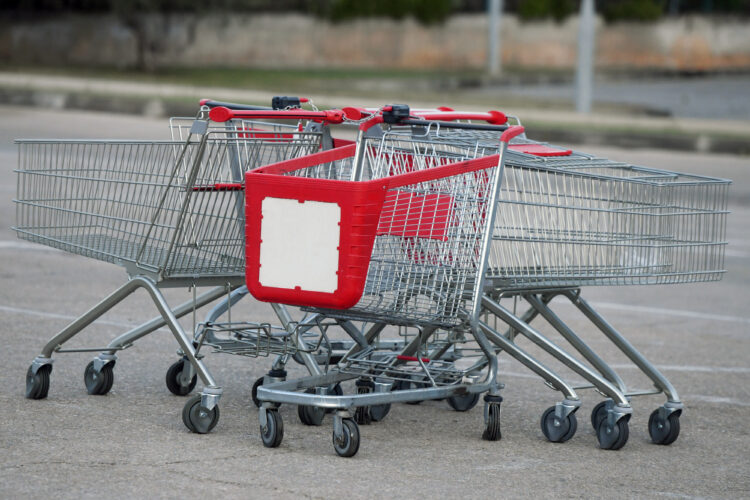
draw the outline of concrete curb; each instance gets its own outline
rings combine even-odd
[[[573,113],[549,112],[542,110],[517,110],[528,131],[535,139],[564,144],[591,145],[604,145],[628,148],[643,148],[711,153],[750,155],[750,126],[734,122],[704,124],[700,121],[690,122],[639,117],[581,116]],[[200,89],[176,86],[153,87],[154,92],[146,93],[138,84],[111,82],[103,87],[59,88],[32,85],[22,88],[5,81],[0,81],[0,104],[59,109],[71,109],[130,114],[154,117],[194,116],[198,102],[191,95],[217,96],[224,99],[264,105],[272,93],[231,89]],[[362,98],[328,97],[328,101],[359,102],[363,105],[379,106]],[[413,103],[426,106],[430,104]]]

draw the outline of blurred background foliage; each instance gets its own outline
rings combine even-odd
[[[486,10],[486,0],[1,0],[0,11],[24,16],[40,14],[79,13],[113,13],[119,15],[146,12],[205,12],[226,11],[249,12],[296,12],[313,15],[335,22],[342,22],[350,19],[372,17],[386,17],[397,19],[412,17],[424,24],[440,23],[451,15],[459,13],[480,13]],[[707,14],[750,16],[750,0],[596,0],[596,8],[607,22],[628,21],[654,21],[664,16],[696,13]],[[505,0],[505,11],[517,14],[521,20],[527,21],[551,19],[561,22],[578,11],[580,0]]]

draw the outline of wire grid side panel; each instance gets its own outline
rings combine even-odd
[[[422,135],[411,135],[398,130],[398,132],[385,132],[381,138],[366,138],[362,149],[364,157],[362,179],[375,179],[422,170],[461,161],[497,154],[499,150],[499,142],[487,145],[483,145],[474,140],[471,135],[464,132],[461,136],[451,135],[449,139],[428,134]]]
[[[363,296],[351,311],[384,318],[392,322],[456,325],[463,320],[462,310],[470,310],[472,306],[472,292],[480,271],[481,241],[489,216],[489,202],[496,167],[489,169],[454,176],[388,191],[380,219]]]
[[[610,285],[676,283],[719,279],[722,273],[726,211],[726,183],[712,180],[680,182],[679,176],[670,176],[670,182],[654,182],[630,177],[631,168],[622,168],[622,177],[594,175],[570,169],[526,168],[506,162],[490,257],[490,275],[499,287],[577,286],[592,284]]]
[[[133,261],[142,247],[152,261],[159,261],[165,257],[165,244],[154,238],[145,245],[145,236],[155,219],[163,239],[175,230],[176,215],[172,204],[167,203],[161,215],[157,218],[159,201],[165,196],[171,199],[179,198],[180,194],[169,190],[169,179],[175,164],[175,151],[183,146],[173,143],[137,142],[31,141],[19,143],[19,155],[16,228],[20,238],[54,247],[70,252],[110,262]],[[190,147],[187,152],[188,159],[196,148]]]
[[[180,181],[186,185],[186,194],[188,198],[166,269],[167,276],[199,274],[203,276],[230,275],[244,276],[244,192],[201,189],[219,183],[239,183],[243,181],[245,172],[268,164],[312,154],[320,149],[321,133],[279,134],[259,134],[233,131],[228,133],[210,133],[205,143],[205,150],[196,167],[183,162],[184,178]]]

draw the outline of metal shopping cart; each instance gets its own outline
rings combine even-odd
[[[464,342],[467,334],[474,338],[486,362],[479,368],[460,369],[452,362],[390,351],[378,351],[368,330],[336,366],[323,375],[259,386],[261,434],[265,446],[278,447],[283,437],[283,424],[277,409],[281,402],[334,410],[334,448],[340,456],[353,456],[359,448],[359,430],[349,410],[393,403],[486,393],[486,439],[499,440],[499,387],[496,380],[497,364],[494,351],[476,324],[496,203],[506,143],[523,128],[486,125],[502,136],[492,147],[470,149],[448,142],[414,137],[411,131],[370,138],[363,134],[354,145],[258,169],[246,177],[247,222],[247,286],[255,298],[313,308],[318,314],[337,321],[364,321],[376,325],[391,324],[417,326],[425,343],[439,328],[450,332],[454,343]],[[352,379],[369,383],[358,385],[358,394],[341,396],[321,394],[317,388]],[[368,121],[362,132],[377,124],[410,116],[407,109],[386,106],[383,113]],[[496,121],[497,114],[480,114],[472,117]],[[314,247],[297,245],[295,241],[315,242]],[[445,122],[443,127],[473,126]],[[405,390],[389,392],[395,383]],[[372,172],[385,172],[379,179]],[[427,388],[417,388],[429,380]]]
[[[581,404],[574,387],[514,343],[517,333],[527,337],[578,374],[609,399],[594,407],[591,420],[602,449],[618,449],[626,443],[631,409],[628,398],[638,395],[664,393],[669,401],[650,415],[649,433],[656,444],[671,444],[678,436],[682,404],[670,382],[580,296],[581,285],[661,284],[719,280],[722,274],[727,192],[729,181],[657,170],[629,165],[545,145],[521,137],[514,142],[507,153],[495,224],[488,249],[489,257],[481,303],[482,319],[476,323],[496,349],[506,351],[563,393],[565,399],[542,414],[542,431],[550,441],[561,442],[570,439],[576,432],[575,412]],[[549,303],[557,294],[566,297],[655,383],[655,390],[633,391],[583,340],[550,309]],[[416,127],[426,142],[452,143],[452,147],[490,145],[497,139],[497,131],[427,125],[401,120],[401,124]],[[576,359],[528,324],[540,314],[580,353],[593,369]],[[519,317],[499,304],[501,297],[521,297],[530,303],[529,311]],[[364,164],[372,165],[384,149],[360,146],[361,157],[352,159],[355,171]],[[398,355],[368,361],[370,366],[389,367],[393,359],[433,363],[433,359]],[[268,401],[299,401],[289,390],[295,386],[281,384],[267,389],[278,391]],[[261,412],[261,432],[269,445],[279,445],[270,436],[276,423]],[[511,325],[503,334],[489,325],[488,316]],[[386,176],[394,172],[390,166],[384,170],[369,169],[370,177]],[[341,424],[335,424],[334,442],[345,442]],[[352,398],[346,401],[352,408],[364,403]],[[347,372],[345,357],[339,372]],[[396,381],[411,382],[416,379],[409,377]],[[357,434],[348,427],[351,440]],[[368,300],[366,285],[362,300]],[[474,372],[481,367],[481,362],[473,366]]]
[[[123,266],[130,280],[62,330],[46,344],[27,372],[26,396],[34,400],[47,397],[54,352],[102,352],[86,367],[84,378],[89,394],[106,394],[112,386],[116,352],[130,347],[136,340],[165,325],[171,330],[185,359],[168,370],[168,385],[174,393],[187,394],[195,384],[195,372],[205,385],[201,395],[189,401],[183,414],[187,426],[197,432],[208,432],[218,421],[217,403],[222,391],[196,352],[202,345],[184,332],[177,319],[244,285],[244,247],[243,194],[233,186],[248,169],[267,163],[309,154],[334,144],[323,124],[341,122],[342,111],[270,110],[257,118],[294,120],[294,126],[274,125],[258,127],[256,122],[235,121],[218,125],[208,120],[208,106],[186,127],[180,119],[172,122],[173,135],[180,140],[162,141],[18,140],[19,152],[17,212],[16,230],[19,238]],[[63,349],[65,343],[140,287],[148,291],[161,315],[116,338],[106,347]],[[253,329],[257,353],[273,351],[276,335],[267,325],[247,325],[246,333]],[[159,289],[176,286],[193,287],[193,299],[171,309]],[[197,296],[194,288],[207,285],[214,288]],[[304,128],[296,122],[306,120],[313,126]]]

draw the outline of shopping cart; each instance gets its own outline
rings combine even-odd
[[[105,394],[112,388],[115,353],[131,346],[136,340],[165,325],[171,330],[185,359],[172,367],[166,376],[171,392],[186,394],[195,384],[195,372],[205,385],[201,395],[187,403],[183,416],[191,430],[207,433],[218,421],[218,400],[222,391],[196,352],[201,345],[185,333],[177,319],[244,285],[244,231],[242,192],[233,186],[246,171],[261,164],[313,153],[333,143],[326,129],[304,128],[296,123],[302,119],[313,124],[341,123],[342,111],[270,110],[258,118],[295,120],[294,126],[273,125],[270,129],[239,121],[220,125],[209,122],[207,106],[188,127],[178,120],[172,122],[172,131],[181,140],[161,141],[19,140],[17,222],[14,228],[20,238],[125,267],[130,279],[56,335],[44,347],[27,371],[26,397],[36,400],[47,397],[54,352],[102,352],[85,369],[84,378],[89,394]],[[107,347],[63,349],[65,343],[140,287],[148,291],[160,316],[116,338]],[[178,286],[192,287],[193,299],[171,309],[159,289]],[[255,337],[266,341],[268,353],[275,338],[271,329],[263,325],[254,325]],[[215,286],[198,296],[197,286]]]
[[[486,335],[509,353],[520,350],[514,340],[518,334],[528,338],[584,379],[609,399],[595,406],[590,419],[602,448],[619,449],[627,442],[631,396],[665,393],[668,402],[651,414],[648,431],[654,443],[668,445],[677,439],[683,405],[671,383],[581,296],[581,286],[671,284],[718,281],[723,274],[728,187],[731,181],[635,166],[520,138],[509,150],[487,272],[488,290],[482,300],[484,312],[511,326],[502,336],[483,323]],[[619,375],[551,309],[550,302],[557,296],[565,297],[654,383],[654,390],[630,390]],[[566,441],[575,433],[576,423],[570,408],[559,405],[544,412],[541,424],[544,434],[552,441]],[[529,323],[540,315],[589,363],[588,367],[549,340]],[[516,357],[572,400],[573,389],[531,356],[518,352]],[[505,297],[527,301],[529,308],[518,316],[499,303]]]
[[[450,331],[455,343],[463,342],[467,333],[474,338],[486,361],[481,370],[458,368],[453,362],[376,349],[370,331],[340,362],[323,375],[259,386],[261,436],[265,446],[278,447],[283,437],[283,424],[277,409],[281,402],[334,410],[334,448],[340,456],[353,456],[359,448],[359,430],[350,412],[356,408],[379,407],[393,403],[486,393],[486,439],[499,439],[499,391],[495,353],[476,324],[498,193],[506,144],[523,128],[486,125],[501,134],[497,143],[487,148],[477,147],[470,149],[447,142],[416,138],[408,127],[406,133],[386,133],[372,139],[363,132],[390,120],[410,126],[408,108],[388,107],[364,125],[357,144],[257,169],[246,175],[247,286],[257,299],[307,307],[330,319],[418,327],[425,343],[438,328]],[[318,388],[348,380],[358,380],[358,394],[341,396],[321,394]],[[496,120],[498,115],[483,114],[466,117]],[[483,126],[444,122],[443,127]],[[302,248],[295,241],[316,242]],[[389,391],[395,383],[405,390]],[[420,127],[428,120],[418,119]]]
[[[553,442],[568,441],[576,432],[575,412],[581,404],[574,387],[514,343],[519,332],[588,381],[590,385],[610,399],[595,406],[591,420],[602,449],[618,449],[626,443],[631,409],[628,398],[638,395],[664,393],[669,401],[651,414],[649,435],[656,444],[671,444],[678,436],[682,404],[670,382],[580,296],[581,285],[665,284],[719,280],[723,272],[724,238],[728,181],[651,169],[612,161],[543,144],[519,136],[507,153],[500,197],[491,240],[484,292],[480,299],[483,319],[476,323],[495,348],[507,352],[564,394],[564,400],[542,413],[542,432]],[[620,377],[550,309],[549,303],[557,294],[566,297],[655,383],[655,391],[630,391]],[[418,133],[432,142],[451,142],[453,147],[491,145],[498,132],[426,125]],[[594,369],[576,359],[528,324],[540,314],[573,346]],[[399,355],[368,361],[373,374],[392,365],[393,359],[432,363],[436,359]],[[502,297],[524,298],[531,306],[520,318],[499,303]],[[261,432],[268,445],[279,445],[273,438],[277,415],[261,415]],[[355,172],[362,163],[372,164],[383,148],[360,147],[361,156],[352,160]],[[266,400],[273,402],[298,400],[287,390],[295,386],[281,384],[267,389],[279,391]],[[502,335],[487,319],[499,319],[510,326]],[[390,166],[384,170],[368,169],[372,178],[392,173]],[[347,311],[343,316],[364,314],[362,310]],[[433,352],[446,353],[440,346],[428,346]],[[363,404],[355,399],[345,401],[353,407]],[[347,428],[352,441],[356,435],[350,424]],[[413,376],[396,381],[413,383]],[[341,444],[345,433],[335,433]],[[440,370],[452,370],[452,365],[443,365]],[[367,285],[362,299],[367,301]]]

